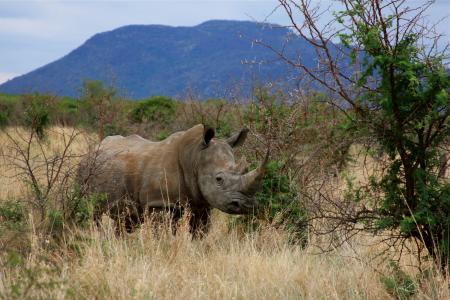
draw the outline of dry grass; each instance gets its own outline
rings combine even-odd
[[[104,296],[123,299],[153,296],[157,298],[206,299],[289,299],[308,298],[312,299],[325,298],[373,298],[388,297],[381,286],[377,283],[377,274],[366,271],[365,267],[357,261],[334,255],[311,256],[307,251],[287,244],[280,234],[269,229],[255,236],[249,237],[240,237],[232,233],[225,233],[217,226],[205,240],[192,241],[187,233],[157,239],[145,228],[127,239],[117,239],[112,236],[95,234],[95,242],[85,249],[79,264],[68,276],[71,281],[71,287],[77,290],[81,297]]]
[[[30,228],[31,251],[27,254],[22,270],[28,270],[31,276],[15,267],[0,268],[0,295],[14,295],[14,287],[18,286],[23,298],[126,299],[370,299],[392,299],[380,280],[380,276],[390,273],[387,264],[379,258],[375,258],[380,249],[362,244],[370,244],[371,237],[360,237],[331,253],[320,254],[311,246],[304,249],[289,243],[285,233],[269,226],[251,234],[244,234],[240,228],[230,228],[227,215],[215,211],[213,217],[213,226],[206,238],[192,241],[185,222],[181,224],[175,237],[163,227],[156,231],[150,220],[133,234],[117,237],[108,219],[104,218],[103,226],[82,231],[78,229],[66,232],[63,240],[56,243],[44,239]],[[439,274],[434,274],[416,283],[418,290],[414,297],[418,299],[450,299],[448,284]],[[26,186],[5,175],[12,171],[5,167],[5,162],[0,160],[0,199],[14,199],[21,200],[26,193]],[[415,279],[418,270],[405,266],[415,261],[407,255],[402,261],[403,268]],[[86,139],[81,137],[75,146],[81,153],[87,149]],[[59,147],[58,135],[50,136],[53,147]],[[0,145],[5,146],[6,139],[0,134]],[[6,256],[2,254],[1,259],[3,263],[7,262]]]

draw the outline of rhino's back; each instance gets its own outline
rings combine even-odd
[[[109,136],[102,140],[100,148],[104,151],[115,152],[122,150],[125,151],[150,151],[163,149],[172,150],[171,148],[177,147],[176,143],[183,134],[185,132],[176,132],[171,135],[164,140],[157,142],[151,141],[140,136],[136,134],[131,135],[126,137],[120,136],[122,135]]]
[[[156,145],[159,143],[152,142],[143,138],[138,135],[132,135],[125,137],[118,135],[113,136],[109,136],[103,139],[100,145],[100,149],[103,153],[107,152],[113,154],[118,153],[121,151],[126,151],[142,149],[153,146],[155,143]]]
[[[159,142],[152,142],[137,135],[133,135],[125,137],[121,136],[110,136],[105,138],[100,144],[98,160],[99,163],[98,174],[93,177],[92,184],[95,192],[106,193],[111,201],[119,201],[126,196],[130,197],[141,204],[159,206],[161,205],[161,190],[168,186],[175,186],[179,185],[178,178],[178,155],[177,151],[178,147],[176,141],[183,133],[175,133],[163,141]],[[171,189],[177,191],[179,188]]]

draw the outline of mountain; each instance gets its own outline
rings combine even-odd
[[[156,25],[130,25],[107,32],[96,34],[79,47],[60,59],[48,64],[22,76],[17,77],[0,85],[0,92],[12,94],[26,93],[35,91],[65,96],[77,96],[84,80],[100,80],[119,89],[125,95],[133,99],[156,95],[177,96],[191,90],[197,96],[206,97],[223,96],[226,90],[237,84],[246,89],[256,80],[262,82],[287,77],[289,72],[288,67],[275,56],[274,52],[253,42],[259,40],[280,49],[290,33],[287,29],[271,25],[245,21],[215,21],[207,22],[191,27],[175,27]],[[300,50],[304,60],[314,61],[314,53],[309,45],[297,38],[293,48]]]

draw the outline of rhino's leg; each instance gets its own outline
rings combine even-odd
[[[133,214],[129,214],[124,218],[123,223],[124,229],[129,233],[133,232],[141,223],[141,219],[139,215]]]
[[[169,222],[170,226],[171,232],[175,235],[177,231],[178,223],[182,218],[184,213],[184,209],[180,207],[173,207],[165,211],[169,219],[170,217],[171,222]]]
[[[121,209],[121,222],[124,230],[129,233],[133,232],[137,228],[143,223],[143,218],[144,212],[136,201],[129,195],[126,195],[122,202],[123,206]]]
[[[201,238],[206,235],[209,229],[210,223],[210,213],[211,209],[209,208],[204,208],[200,209],[192,209],[191,211],[190,226],[190,230],[193,236],[193,238]]]
[[[174,207],[170,208],[148,208],[142,220],[143,223],[147,217],[153,226],[153,229],[156,235],[162,224],[165,229],[169,229],[171,233],[175,235],[177,231],[178,222],[182,219],[183,214],[184,210],[179,207]]]
[[[124,196],[110,197],[102,208],[100,208],[98,212],[101,218],[102,213],[106,213],[115,223],[116,230],[116,234],[121,235],[125,231],[130,233],[140,225],[143,221],[143,212],[133,199],[132,199],[127,195]],[[114,200],[112,199],[117,198]]]

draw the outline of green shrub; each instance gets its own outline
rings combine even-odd
[[[121,127],[118,123],[113,121],[112,123],[106,124],[105,124],[103,132],[104,136],[120,135],[123,131]]]
[[[326,217],[335,222],[333,232],[347,232],[341,236],[349,237],[362,230],[378,233],[385,233],[384,241],[393,242],[413,240],[423,244],[441,271],[445,273],[450,262],[450,182],[440,170],[440,157],[448,154],[450,130],[450,79],[447,64],[448,51],[437,51],[434,43],[423,42],[439,36],[430,27],[418,28],[427,6],[411,8],[408,1],[377,1],[377,10],[367,4],[371,1],[346,1],[346,9],[333,12],[335,25],[333,33],[314,21],[299,29],[301,35],[306,35],[311,45],[325,61],[320,68],[320,73],[333,75],[326,78],[318,77],[317,68],[301,62],[294,67],[314,82],[330,95],[330,102],[344,112],[348,129],[354,137],[358,137],[368,152],[378,147],[379,153],[377,161],[378,166],[369,168],[380,170],[367,186],[363,182],[358,192],[366,194],[354,196],[364,201],[367,205],[356,207],[346,201],[335,206],[330,214],[319,213],[318,217]],[[310,16],[315,8],[302,7],[287,3],[284,7],[290,16],[294,12],[303,17]],[[340,44],[328,43],[329,39],[337,37]],[[346,146],[336,152],[345,154]],[[282,57],[290,63],[294,63],[288,56]],[[341,53],[341,56],[329,53]]]
[[[65,125],[76,126],[80,122],[82,117],[80,114],[80,102],[76,99],[66,97],[61,99],[57,103],[57,111],[56,115],[59,122]]]
[[[20,102],[20,96],[3,94],[0,94],[0,128],[8,125],[17,124],[18,122],[18,115],[22,115],[17,113]]]
[[[9,107],[3,103],[0,103],[0,128],[5,127],[9,122],[9,117],[10,113],[9,111]]]
[[[380,280],[387,292],[391,295],[396,299],[401,300],[411,299],[416,293],[417,289],[411,277],[401,270],[399,266],[394,262],[391,261],[389,265],[390,271],[391,274],[386,276],[381,276]]]
[[[0,232],[4,230],[14,230],[18,229],[24,225],[25,221],[25,209],[20,202],[11,200],[9,200],[0,202]]]
[[[216,135],[218,138],[222,138],[231,136],[233,133],[233,128],[230,123],[224,120],[219,120],[217,123],[216,131]]]
[[[176,108],[175,102],[170,98],[162,96],[154,96],[149,99],[138,102],[135,108],[131,110],[130,117],[131,121],[136,123],[153,122],[161,122],[165,124],[169,123],[175,116]]]
[[[285,229],[289,234],[291,242],[304,246],[307,242],[306,229],[307,231],[306,211],[301,205],[299,199],[299,194],[294,183],[290,179],[283,169],[283,164],[278,161],[270,161],[267,166],[261,190],[255,194],[256,200],[260,205],[260,208],[256,215],[243,216],[237,217],[231,217],[230,225],[236,226],[244,226],[244,231],[248,232],[256,230],[264,223],[269,223],[275,226]]]
[[[76,188],[74,191],[72,196],[69,200],[68,206],[68,210],[66,213],[66,217],[67,221],[71,222],[83,228],[87,228],[92,222],[94,217],[94,213],[97,206],[100,205],[106,201],[106,194],[100,194],[94,193],[87,195],[81,195],[80,189]]]
[[[8,123],[9,120],[7,112],[4,111],[0,105],[0,128],[2,128],[9,124]]]
[[[96,81],[86,80],[83,85],[79,106],[80,115],[83,125],[87,126],[98,132],[99,138],[103,139],[105,136],[119,134],[127,134],[127,111],[126,109],[128,105],[117,97],[117,91],[112,87],[104,86],[101,81]]]
[[[64,222],[63,215],[61,211],[56,209],[50,209],[47,214],[47,217],[49,222],[48,227],[49,225],[48,232],[51,233],[55,236],[59,236],[62,232],[64,228]]]
[[[170,136],[170,132],[166,130],[162,130],[157,133],[156,138],[159,141],[161,141],[165,139]]]
[[[29,128],[37,134],[38,138],[42,139],[45,134],[45,129],[50,126],[50,117],[52,112],[54,108],[54,98],[48,95],[41,95],[36,93],[29,95],[25,95],[22,101],[24,108],[24,119],[23,119],[25,126]]]
[[[291,181],[286,173],[289,171],[286,167],[283,171],[283,164],[279,161],[270,161],[267,165],[266,172],[261,190],[256,194],[256,198],[262,207],[263,212],[267,219],[273,224],[284,227],[291,235],[292,241],[303,244],[306,242],[306,210],[300,205],[299,196],[295,183]]]

